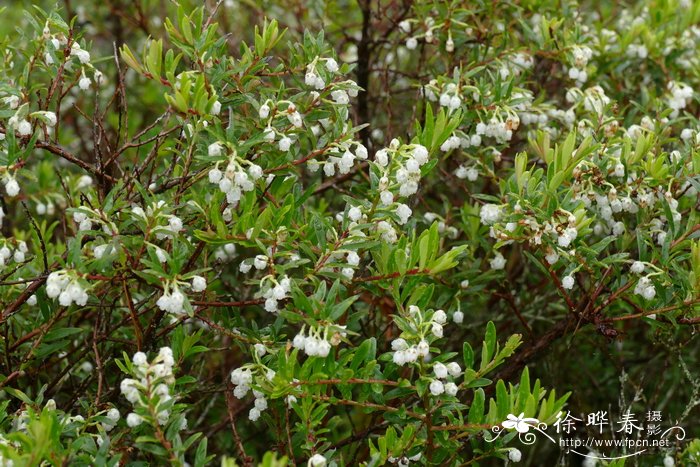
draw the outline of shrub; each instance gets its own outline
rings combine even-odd
[[[0,250],[2,315],[0,450],[1,465],[253,465],[459,465],[495,462],[555,463],[559,448],[545,442],[523,448],[513,428],[614,408],[611,413],[663,411],[667,422],[698,436],[689,423],[700,405],[696,335],[700,284],[698,112],[700,5],[688,1],[612,2],[370,2],[206,2],[86,2],[75,9],[4,9],[0,21],[0,169],[3,185]],[[649,449],[638,462],[697,463],[699,444],[677,438],[663,449]],[[621,458],[629,453],[622,447],[601,454]]]

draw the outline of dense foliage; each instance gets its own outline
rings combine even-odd
[[[549,464],[622,465],[628,449],[584,450],[585,459],[544,440],[528,446],[517,437],[523,417],[551,425],[564,414],[662,412],[664,426],[683,426],[686,437],[626,460],[644,465],[691,465],[700,459],[699,411],[700,237],[700,131],[698,93],[700,86],[700,3],[680,0],[623,3],[528,0],[518,2],[361,0],[357,1],[66,1],[59,4],[15,1],[0,13],[0,222],[0,465],[382,465]],[[494,426],[512,429],[494,439]]]

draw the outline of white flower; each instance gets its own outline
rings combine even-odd
[[[572,289],[574,285],[574,277],[571,275],[567,275],[569,276],[566,276],[562,279],[561,284],[564,289]]]
[[[450,136],[440,147],[441,151],[446,152],[459,148],[461,144],[461,141],[459,137],[455,136]]]
[[[400,186],[399,193],[402,196],[410,196],[416,193],[418,189],[418,185],[416,181],[412,180],[408,180]]]
[[[430,391],[433,396],[437,396],[445,392],[444,384],[441,381],[437,380],[433,380],[430,385],[429,387]]]
[[[447,318],[446,313],[442,310],[440,309],[435,311],[432,317],[433,321],[434,321],[442,325],[443,325],[447,322]]]
[[[129,427],[136,427],[140,425],[143,421],[142,417],[135,413],[129,413],[126,420]]]
[[[492,269],[496,270],[500,270],[504,268],[506,263],[505,259],[501,253],[497,253],[495,257],[490,261],[490,265]]]
[[[375,162],[382,167],[386,167],[388,164],[388,153],[386,149],[379,149],[375,154]]]
[[[403,204],[399,204],[396,209],[396,213],[399,217],[399,223],[402,225],[406,224],[412,213],[412,211],[407,205]]]
[[[393,355],[392,359],[394,363],[400,366],[403,366],[407,361],[406,355],[406,351],[401,350],[403,351],[396,351]]]
[[[192,281],[192,291],[196,292],[200,292],[205,290],[207,285],[206,280],[204,277],[196,275],[197,276],[193,276]]]
[[[448,376],[448,372],[447,367],[443,364],[439,362],[436,362],[433,367],[433,371],[435,375],[435,377],[439,379],[443,379],[447,377]]]
[[[221,104],[218,100],[214,102],[212,106],[211,113],[213,115],[217,115],[220,113],[221,109]]]
[[[388,191],[389,190],[385,190],[381,192],[380,193],[380,200],[382,204],[382,205],[387,206],[391,205],[393,202],[394,198],[392,192]]]
[[[263,411],[268,408],[267,407],[267,399],[263,397],[256,397],[255,401],[254,402],[255,408],[256,408],[261,411]]]
[[[664,243],[667,236],[667,233],[664,231],[662,231],[657,234],[657,243],[659,246],[663,246]]]
[[[358,144],[355,151],[355,154],[358,159],[365,160],[368,158],[368,153],[367,149],[364,145],[360,144]]]
[[[305,83],[306,85],[311,87],[315,87],[317,82],[318,76],[312,71],[308,71],[305,75]]]
[[[41,115],[45,121],[46,125],[49,127],[53,127],[55,126],[57,122],[57,118],[55,113],[53,112],[46,111],[42,112],[36,112]]]
[[[256,421],[260,418],[261,412],[258,408],[254,407],[249,411],[248,419],[252,421]]]
[[[233,385],[244,385],[249,386],[252,382],[252,374],[250,370],[245,368],[237,368],[231,372],[230,378]]]
[[[272,128],[268,127],[263,131],[263,140],[267,142],[273,142],[275,139],[275,132]]]
[[[508,457],[511,461],[515,463],[520,462],[521,458],[522,460],[522,455],[521,451],[516,448],[510,448],[509,452],[508,453]]]
[[[270,107],[266,104],[263,104],[259,109],[259,117],[262,119],[266,119],[269,115],[270,111]]]
[[[118,409],[114,408],[111,408],[107,411],[106,416],[107,418],[116,423],[120,418],[120,413]]]
[[[10,249],[6,246],[2,246],[4,247],[0,248],[0,257],[1,257],[5,260],[9,259],[12,254]]]
[[[20,191],[20,188],[18,183],[15,178],[11,177],[5,180],[5,189],[9,197],[14,197],[18,195]]]
[[[21,120],[17,125],[17,130],[21,136],[29,136],[32,132],[32,127],[30,123],[26,120]]]
[[[169,227],[172,232],[176,233],[182,230],[183,228],[183,224],[181,220],[181,219],[176,216],[170,216],[168,223],[169,223]]]
[[[278,146],[280,150],[285,152],[289,150],[292,144],[292,140],[288,137],[284,136],[286,137],[281,138],[278,144]]]
[[[301,114],[297,111],[295,111],[291,113],[288,113],[288,119],[295,127],[300,128],[302,127],[303,121]]]
[[[346,260],[349,265],[354,266],[358,266],[360,261],[360,258],[357,252],[353,251],[347,252],[347,256]]]
[[[666,455],[663,460],[664,467],[673,467],[675,466],[675,462],[674,458],[669,455]]]
[[[268,263],[268,257],[264,255],[257,255],[254,259],[253,263],[254,267],[258,270],[262,270],[266,268]]]
[[[343,105],[347,105],[349,102],[349,97],[347,93],[343,90],[336,90],[331,92],[331,96],[335,102],[336,104]]]
[[[62,290],[58,296],[60,306],[70,306],[72,300],[69,293],[64,290],[63,292]]]
[[[417,48],[418,43],[416,38],[412,37],[410,37],[406,42],[406,46],[409,50],[413,50]]]
[[[79,88],[82,90],[86,90],[90,87],[91,83],[91,80],[88,78],[84,76],[79,80]]]
[[[416,350],[418,356],[420,356],[424,357],[428,355],[430,350],[428,344],[425,340],[421,340],[418,345],[417,345],[415,350]]]
[[[209,171],[208,176],[210,183],[218,184],[222,180],[223,174],[218,168],[213,168]]]
[[[261,178],[263,175],[263,170],[260,166],[255,164],[251,164],[248,169],[248,172],[250,176],[253,180],[257,180]]]
[[[447,395],[452,396],[456,396],[457,393],[459,388],[458,387],[454,382],[449,382],[444,384],[445,392]]]
[[[455,311],[453,314],[453,322],[457,324],[461,324],[463,322],[464,318],[464,313],[461,311]]]
[[[265,355],[267,351],[266,347],[262,344],[260,343],[256,343],[254,346],[256,352],[258,356],[263,356]]]
[[[337,72],[339,68],[338,64],[335,59],[329,57],[326,61],[326,68],[329,72],[333,73]]]
[[[645,300],[650,300],[654,298],[656,294],[655,288],[649,277],[643,277],[639,279],[639,280],[635,288],[634,293],[642,296]]]
[[[92,186],[93,181],[91,177],[87,175],[82,175],[79,179],[77,185],[77,189],[81,190],[86,188]]]
[[[325,457],[320,454],[316,453],[318,454],[315,454],[308,460],[307,467],[324,467],[327,465],[327,461]]]
[[[428,160],[429,156],[429,153],[426,147],[422,145],[416,145],[413,150],[412,153],[413,158],[421,165],[425,164]]]
[[[219,142],[211,143],[208,147],[208,155],[212,157],[216,157],[221,155],[223,147]]]
[[[168,261],[168,256],[166,252],[162,249],[156,246],[155,253],[160,263],[164,263]]]
[[[357,222],[361,219],[362,215],[362,213],[359,207],[353,206],[348,211],[348,218],[353,221]]]
[[[161,310],[178,315],[183,313],[184,309],[184,305],[185,297],[178,289],[174,289],[172,293],[165,291],[157,301],[156,304]]]
[[[250,389],[248,385],[244,384],[242,384],[235,387],[233,392],[235,397],[239,399],[243,399],[246,396]]]
[[[101,71],[97,70],[95,70],[93,75],[95,83],[98,85],[102,85],[104,82],[104,75]]]
[[[4,97],[3,100],[5,104],[6,104],[13,110],[18,108],[20,101],[20,100],[19,96],[13,95],[9,95],[11,96]]]
[[[451,376],[456,377],[458,377],[461,373],[461,367],[455,362],[451,362],[446,365],[447,369]]]
[[[640,274],[644,272],[645,268],[644,262],[636,261],[631,265],[630,270],[631,272],[636,274]]]
[[[626,228],[624,223],[620,221],[617,221],[613,226],[612,231],[613,235],[617,237],[621,235],[625,232]]]
[[[277,311],[278,311],[278,302],[275,298],[271,297],[268,297],[264,303],[264,307],[267,312],[273,313]]]
[[[145,353],[141,352],[136,352],[133,357],[132,360],[133,363],[138,366],[143,366],[147,365],[147,357]]]
[[[296,335],[295,336],[292,343],[293,347],[299,349],[304,349],[305,345],[306,338],[303,333],[304,332],[301,332]]]
[[[557,240],[559,247],[565,248],[569,246],[573,240],[577,238],[578,234],[577,229],[573,228],[567,228],[562,233]]]
[[[624,177],[625,173],[625,168],[623,164],[619,163],[615,165],[614,172],[615,176],[620,177]]]
[[[557,262],[559,258],[559,254],[554,250],[549,250],[545,257],[546,261],[551,265]]]
[[[501,209],[499,206],[492,204],[486,204],[481,207],[480,214],[480,218],[482,223],[486,225],[492,225],[499,221],[501,214]]]
[[[88,51],[82,49],[81,50],[79,45],[75,43],[74,43],[72,48],[71,51],[71,55],[76,56],[77,56],[79,60],[82,64],[86,64],[90,62],[90,55]]]
[[[394,340],[391,342],[392,350],[397,351],[402,351],[408,349],[408,343],[402,338],[398,338]]]

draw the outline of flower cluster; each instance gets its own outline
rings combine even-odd
[[[428,342],[429,337],[439,339],[443,337],[443,327],[447,321],[447,314],[442,310],[437,310],[431,314],[429,319],[425,318],[426,313],[422,312],[418,306],[410,305],[407,310],[407,314],[411,324],[411,334],[414,336],[410,339],[416,342],[411,344],[405,339],[400,337],[392,341],[393,362],[400,366],[410,363],[417,362],[419,358],[424,360],[430,355],[430,346]]]
[[[252,388],[254,381],[253,369],[251,365],[235,368],[231,373],[230,378],[231,382],[235,387],[233,393],[238,399],[243,399],[251,390],[255,398],[254,405],[249,412],[249,418],[252,422],[258,420],[262,412],[268,408],[268,401],[263,393],[257,390]],[[275,374],[273,370],[268,370],[264,376],[267,381],[271,381]]]
[[[286,276],[282,276],[278,282],[275,278],[268,276],[261,281],[264,288],[262,295],[265,300],[265,305],[264,303],[265,310],[272,313],[278,311],[278,302],[285,299],[291,291],[291,280]]]
[[[315,172],[322,164],[324,174],[329,177],[334,176],[337,170],[339,174],[349,174],[357,160],[362,161],[368,159],[368,153],[366,147],[362,144],[358,142],[343,142],[328,151],[329,156],[326,160],[321,162],[314,160],[309,162],[308,167],[310,171]],[[354,153],[353,149],[354,144]]]
[[[263,171],[261,167],[256,164],[244,159],[238,158],[237,151],[233,150],[230,156],[225,169],[223,172],[218,168],[218,164],[208,172],[208,176],[210,183],[218,185],[220,191],[226,195],[227,202],[232,205],[237,204],[240,200],[243,193],[251,191],[255,189],[255,182],[263,177]],[[209,146],[209,154],[213,156],[217,156],[221,154],[223,146],[217,142]],[[247,165],[247,169],[243,167]]]
[[[309,356],[316,356],[325,358],[330,352],[332,346],[337,346],[346,335],[345,326],[335,325],[331,326],[315,328],[310,327],[307,333],[304,327],[294,337],[292,343],[293,347],[303,351]]]
[[[69,306],[73,303],[83,307],[87,304],[88,296],[86,289],[83,282],[74,272],[65,270],[53,271],[47,278],[46,285],[46,293],[49,298],[54,298],[58,297],[59,302],[61,306]]]
[[[107,421],[102,422],[102,428],[106,431],[111,431],[117,424],[121,417],[119,410],[113,407],[106,412],[105,416]]]
[[[16,263],[22,263],[26,260],[26,255],[28,252],[28,248],[26,242],[20,240],[16,242],[16,246],[13,246],[10,242],[5,241],[0,248],[0,268],[6,265],[10,258]]]
[[[185,295],[180,290],[177,283],[165,283],[163,293],[156,302],[157,306],[162,310],[175,315],[183,315],[186,311],[185,307],[186,299]]]
[[[446,365],[440,362],[433,363],[433,370],[435,378],[430,384],[429,388],[434,397],[444,393],[450,396],[455,396],[458,391],[458,386],[452,381],[442,382],[449,377],[458,378],[461,374],[461,367],[455,362],[451,362]]]
[[[133,405],[136,410],[128,414],[126,419],[128,426],[133,427],[141,425],[147,416],[156,417],[154,421],[161,425],[167,424],[170,418],[173,398],[171,394],[172,387],[175,382],[173,371],[175,363],[172,351],[169,347],[162,347],[156,357],[150,363],[146,354],[142,352],[136,352],[132,359],[132,375],[136,379],[128,378],[123,379],[120,385],[121,394]]]

